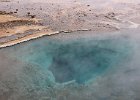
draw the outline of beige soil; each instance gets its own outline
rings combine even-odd
[[[28,7],[26,8],[18,7],[15,3],[16,9],[13,7],[16,11],[15,12],[4,10],[0,11],[0,47],[4,47],[12,45],[35,38],[37,38],[46,35],[50,35],[55,33],[59,33],[63,32],[68,33],[75,31],[85,31],[102,32],[119,31],[117,30],[132,28],[138,28],[140,23],[139,21],[140,17],[139,9],[139,4],[132,4],[125,2],[121,2],[117,0],[118,2],[115,0],[110,1],[110,3],[100,4],[100,1],[98,6],[102,6],[102,8],[96,9],[95,4],[94,6],[89,4],[84,4],[84,1],[73,1],[73,3],[69,5],[68,1],[72,1],[73,0],[68,0],[66,5],[63,4],[65,3],[53,2],[36,0],[32,2],[33,1],[30,1],[26,0],[25,2]],[[121,8],[113,8],[112,4],[116,5],[115,6],[119,6]],[[38,10],[38,6],[33,3],[37,2],[40,6]],[[38,2],[46,2],[45,6],[41,3]],[[16,3],[20,5],[19,1],[17,0],[13,0],[18,2]],[[24,5],[22,1],[20,6]],[[5,0],[1,0],[1,1],[6,2]],[[26,13],[23,16],[22,13]],[[30,6],[29,1],[31,4]]]
[[[5,47],[13,45],[19,43],[30,40],[31,39],[40,37],[44,35],[45,35],[52,33],[53,35],[53,32],[45,26],[42,26],[38,24],[39,20],[40,19],[32,18],[34,19],[24,18],[19,18],[8,14],[4,14],[4,13],[0,15],[0,38],[1,42],[0,43],[0,47]],[[11,38],[14,36],[16,36],[16,38]],[[27,34],[28,31],[31,34]],[[3,42],[2,40],[3,38]],[[24,36],[21,36],[22,35]]]

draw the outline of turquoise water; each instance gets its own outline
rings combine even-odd
[[[77,98],[76,100],[92,100],[95,96],[90,96],[87,98],[86,94],[89,93],[99,94],[95,88],[92,84],[96,84],[96,79],[109,75],[117,69],[122,70],[121,66],[127,62],[131,55],[133,46],[131,45],[130,40],[126,37],[122,35],[109,35],[111,34],[101,35],[94,34],[91,32],[78,32],[80,33],[62,34],[56,35],[42,38],[23,43],[12,47],[1,49],[0,50],[0,88],[2,92],[12,96],[7,98],[12,98],[12,100],[18,100],[21,98],[20,100],[73,100],[73,96]],[[46,96],[51,99],[39,99],[42,98],[46,98]],[[13,90],[12,94],[8,93]],[[66,97],[67,94],[70,97]],[[96,100],[102,100],[101,98]],[[101,90],[105,91],[106,89]]]
[[[108,69],[112,68],[118,64],[122,62],[129,52],[128,50],[129,48],[128,42],[127,40],[123,40],[123,38],[118,36],[119,37],[102,37],[98,36],[92,37],[88,37],[82,38],[84,37],[80,37],[73,39],[67,39],[68,35],[64,34],[62,36],[64,36],[62,40],[61,36],[61,35],[56,38],[51,37],[49,38],[46,37],[42,39],[36,40],[33,42],[29,42],[29,44],[19,48],[16,48],[16,51],[14,55],[17,55],[16,58],[28,64],[33,65],[37,65],[40,69],[48,71],[48,73],[50,73],[51,80],[56,83],[63,83],[71,81],[74,81],[79,84],[83,84],[87,83],[90,79],[93,79],[97,77],[95,76],[102,75]]]

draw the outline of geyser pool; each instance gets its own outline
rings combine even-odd
[[[79,33],[80,35],[76,37],[71,35],[72,34],[63,34],[50,37],[46,37],[26,43],[21,44],[14,47],[10,50],[13,50],[12,56],[13,56],[17,59],[25,63],[25,65],[30,64],[23,69],[30,67],[31,65],[33,69],[37,68],[33,66],[38,66],[38,68],[38,69],[44,73],[46,70],[47,76],[42,76],[44,77],[48,77],[46,82],[59,83],[63,83],[71,81],[74,81],[79,84],[84,84],[89,82],[87,81],[94,79],[114,67],[116,67],[121,63],[125,61],[125,57],[128,56],[130,48],[127,39],[123,39],[125,38],[121,36],[91,36],[92,32],[85,35],[81,33]],[[30,76],[30,72],[28,72],[29,74],[28,75]],[[39,77],[43,77],[41,76],[36,76]],[[32,77],[36,77],[34,76],[32,75]],[[40,78],[38,78],[41,82]]]

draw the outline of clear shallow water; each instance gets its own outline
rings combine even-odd
[[[89,86],[92,90],[92,92],[89,88],[83,87],[82,89],[83,93],[87,91],[91,93],[96,91],[93,91],[95,87],[91,85],[95,83],[98,77],[108,76],[106,74],[112,73],[121,66],[130,58],[132,51],[133,46],[132,46],[128,37],[121,35],[112,35],[108,34],[104,35],[95,35],[91,32],[87,32],[85,33],[80,33],[62,34],[49,37],[45,37],[8,48],[2,49],[0,50],[1,58],[5,60],[0,62],[1,73],[0,82],[1,87],[5,88],[1,90],[9,89],[11,91],[18,92],[18,96],[22,96],[27,99],[30,98],[29,100],[37,100],[42,97],[39,96],[45,95],[53,98],[53,93],[63,91],[64,93],[62,86],[64,86],[67,91],[75,91],[75,90],[79,93],[77,89],[81,87],[81,85]],[[69,87],[68,83],[72,84],[72,88],[67,88]],[[77,98],[81,98],[80,94],[77,94]],[[29,95],[33,96],[34,95],[38,95],[35,97],[28,97]],[[50,88],[53,89],[52,94]],[[64,84],[67,84],[66,88]],[[70,98],[65,100],[71,100]],[[61,99],[56,98],[59,100]],[[3,92],[6,93],[8,92]]]

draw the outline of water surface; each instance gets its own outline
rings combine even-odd
[[[20,44],[12,47],[6,48],[0,50],[0,60],[1,58],[0,65],[0,87],[1,91],[10,97],[8,98],[18,98],[23,97],[27,100],[43,100],[41,98],[45,98],[46,96],[49,98],[55,98],[59,100],[63,100],[58,96],[62,94],[62,98],[65,98],[65,94],[61,92],[67,91],[69,96],[68,96],[66,100],[70,100],[74,96],[68,92],[76,92],[75,97],[79,100],[82,96],[81,92],[85,95],[87,94],[84,92],[95,93],[102,92],[98,89],[103,89],[102,91],[106,90],[104,85],[101,82],[100,88],[95,84],[101,81],[100,77],[105,85],[111,82],[104,80],[109,77],[117,77],[112,73],[117,73],[123,71],[121,70],[127,67],[123,68],[126,64],[131,58],[133,53],[134,48],[132,39],[124,32],[124,34],[117,32],[112,34],[110,33],[101,34],[101,33],[96,34],[92,32],[78,32],[74,33],[65,34],[65,33],[48,37],[45,37],[31,41]],[[85,96],[82,100],[89,100],[95,98],[94,96],[89,96],[89,99]],[[81,91],[80,93],[79,89],[82,85],[83,87]],[[12,93],[9,91],[15,91]],[[38,95],[35,98],[34,95]],[[102,100],[101,98],[96,100]],[[117,81],[117,79],[112,78]],[[53,89],[53,92],[50,91]],[[18,93],[18,96],[15,94]],[[121,74],[116,74],[119,75]],[[103,96],[98,96],[101,97]],[[112,97],[107,97],[110,98]]]

